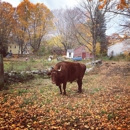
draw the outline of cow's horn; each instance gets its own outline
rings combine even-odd
[[[59,70],[58,68],[58,71],[61,71],[61,66]]]

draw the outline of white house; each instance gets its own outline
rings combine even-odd
[[[67,52],[67,56],[65,57],[69,58],[73,58],[74,56],[74,49],[68,49]]]
[[[130,50],[130,41],[128,38],[127,40],[117,43],[108,47],[107,55],[110,56],[113,51],[113,56],[116,56],[124,53],[124,51],[126,51]]]

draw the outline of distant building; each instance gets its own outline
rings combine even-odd
[[[8,45],[8,52],[11,53],[12,52],[14,54],[18,54],[19,52],[19,48],[18,44],[12,44],[14,43]]]
[[[68,49],[66,55],[67,58],[82,57],[82,59],[92,58],[93,57],[91,53],[87,52],[85,46],[80,46],[74,49]]]
[[[10,52],[14,55],[21,54],[21,51],[18,44],[16,43],[12,43],[8,44],[8,50],[9,54]],[[30,54],[31,51],[30,46],[26,46],[28,47],[23,51],[23,54]]]
[[[107,55],[110,56],[112,52],[114,57],[115,56],[122,54],[126,51],[130,51],[130,40],[128,39],[126,40],[125,40],[121,42],[119,42],[115,44],[108,47]]]
[[[67,58],[73,58],[74,56],[74,49],[68,49],[66,55]]]

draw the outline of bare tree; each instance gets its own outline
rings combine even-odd
[[[89,27],[90,23],[89,19],[87,22],[86,17],[79,8],[75,7],[73,10],[69,10],[68,13],[69,17],[71,21],[71,23],[73,27],[73,36],[75,39],[76,43],[78,43],[78,45],[82,45],[86,46],[87,49],[91,52],[93,51],[90,49],[92,45],[91,44],[92,39],[91,36]]]
[[[39,49],[42,41],[43,41],[44,38],[52,28],[53,26],[52,22],[53,16],[51,11],[45,6],[43,5],[45,4],[37,4],[34,6],[36,6],[34,10],[31,13],[31,20],[29,22],[29,26],[27,30],[29,39],[29,42],[34,51],[34,53],[38,52]]]
[[[54,10],[53,13],[55,17],[54,23],[56,28],[55,35],[59,36],[59,39],[65,50],[66,52],[68,48],[69,49],[72,49],[75,45],[76,40],[75,39],[73,34],[74,30],[74,28],[72,24],[72,22],[69,16],[69,13],[71,9],[65,9],[67,10],[63,9],[58,9],[60,10]]]
[[[82,18],[78,19],[78,23],[79,25],[80,23],[80,27],[78,28],[76,24],[77,24],[77,23],[73,22],[75,27],[76,35],[75,35],[77,40],[78,40],[80,44],[85,44],[88,49],[91,50],[95,58],[96,54],[96,44],[98,40],[98,38],[101,34],[99,32],[99,22],[98,22],[102,17],[106,17],[106,13],[110,10],[111,6],[113,6],[113,4],[110,4],[110,0],[107,1],[106,4],[103,9],[99,10],[102,12],[97,14],[97,9],[100,5],[100,2],[98,1],[92,0],[94,1],[87,0],[83,0],[80,4],[80,5],[77,9],[79,13],[80,11],[80,16],[82,16]],[[72,21],[74,21],[73,17],[71,16],[70,16]],[[110,18],[110,17],[109,17],[106,21],[110,20]],[[84,29],[81,29],[82,28]]]
[[[123,21],[122,21],[122,24],[119,25],[123,27],[122,32],[125,32],[126,35],[128,35],[128,37],[127,38],[130,38],[130,8],[125,8],[121,10],[118,10],[118,12],[116,12],[116,13],[118,13],[123,16]],[[130,1],[128,1],[128,5],[130,5]],[[114,13],[115,13],[115,12]]]
[[[125,35],[125,39],[129,39],[130,37],[130,0],[126,0],[125,2],[127,2],[123,4],[125,5],[119,3],[121,2],[118,0],[117,0],[114,5],[116,6],[112,6],[109,11],[109,12],[115,14],[113,15],[117,15],[121,17],[122,18],[119,24],[120,28],[119,33],[124,34]],[[122,2],[124,2],[123,0]]]

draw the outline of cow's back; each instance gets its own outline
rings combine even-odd
[[[61,72],[63,73],[64,77],[64,79],[70,82],[73,82],[74,80],[81,79],[83,78],[86,68],[86,66],[84,64],[72,62],[59,62],[58,64],[57,62],[56,68],[59,69],[61,68]]]

